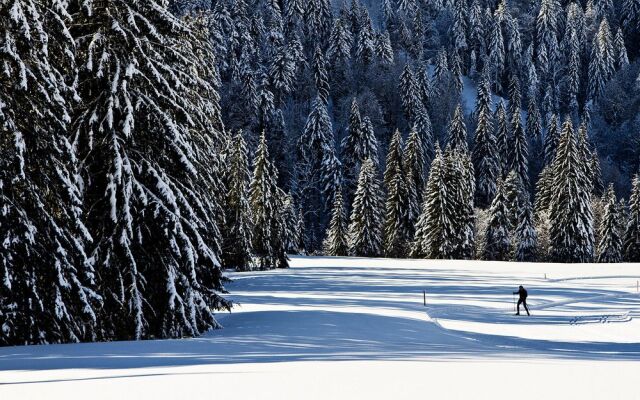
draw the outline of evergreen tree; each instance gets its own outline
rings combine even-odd
[[[368,158],[371,159],[377,169],[379,163],[378,148],[378,144],[376,136],[374,130],[373,125],[369,117],[364,117],[362,123],[362,133],[363,137],[362,144],[362,153],[363,161]]]
[[[314,80],[319,99],[326,105],[328,105],[330,87],[329,86],[329,80],[326,68],[326,62],[323,54],[320,47],[316,46],[314,53],[313,64]]]
[[[627,262],[640,262],[640,177],[635,175],[632,182],[632,186],[631,195],[629,201],[629,217],[624,236],[624,260]]]
[[[404,164],[403,165],[406,177],[407,191],[407,222],[408,236],[412,239],[414,232],[416,223],[420,214],[420,206],[422,203],[422,194],[424,186],[424,181],[425,161],[421,139],[419,137],[416,129],[412,129],[408,138],[403,157]]]
[[[510,160],[510,154],[511,148],[509,126],[505,107],[503,102],[499,102],[495,112],[496,128],[495,126],[496,131],[495,135],[497,143],[497,147],[499,156],[501,175],[505,177],[509,170]]]
[[[533,221],[533,214],[531,205],[527,195],[527,200],[523,206],[520,214],[518,218],[519,223],[515,231],[515,260],[521,262],[530,262],[537,261],[537,245],[538,247],[537,233]]]
[[[524,185],[520,176],[516,170],[511,170],[504,182],[507,203],[508,217],[510,221],[510,225],[514,230],[519,224],[519,217],[522,212],[524,204],[528,201],[528,193]]]
[[[542,129],[541,116],[536,102],[535,97],[529,99],[527,115],[526,126],[526,139],[532,141],[537,142],[541,139],[542,135]]]
[[[621,28],[618,28],[615,37],[614,42],[614,46],[615,56],[614,54],[616,69],[620,69],[629,64],[629,60],[624,40],[624,36]]]
[[[319,190],[321,197],[321,205],[329,209],[336,191],[341,184],[340,169],[340,164],[335,153],[333,129],[325,104],[319,95],[314,102],[312,110],[304,127],[304,131],[299,140],[300,153],[306,169],[304,178],[309,182],[318,182],[319,184],[311,189],[315,191]]]
[[[250,175],[247,157],[246,145],[241,131],[237,132],[233,139],[227,162],[228,166],[225,185],[227,190],[224,206],[225,212],[225,222],[223,232],[222,265],[228,268],[235,268],[239,270],[250,270],[252,266],[252,259],[251,242],[252,238],[251,215],[247,194]]]
[[[610,78],[614,71],[615,62],[614,55],[614,47],[612,37],[606,17],[601,23],[598,30],[594,35],[592,43],[591,59],[589,65],[589,99],[596,99],[600,97],[603,92],[605,85]]]
[[[402,140],[400,132],[396,130],[392,138],[386,160],[386,168],[384,174],[384,184],[387,190],[387,195],[385,203],[385,216],[383,228],[384,238],[384,252],[387,257],[402,257],[405,253],[405,246],[408,240],[408,229],[407,225],[408,221],[408,199],[405,171],[403,167],[402,152]]]
[[[0,178],[0,233],[3,244],[0,250],[0,345],[15,345],[72,342],[97,339],[97,313],[101,300],[97,292],[94,265],[85,252],[92,238],[82,221],[82,184],[77,169],[78,161],[68,137],[70,101],[75,94],[65,80],[65,74],[74,70],[73,43],[66,29],[69,21],[65,2],[55,1],[48,3],[30,0],[18,0],[0,4],[0,28],[2,35],[0,94],[1,169]]]
[[[346,135],[342,142],[342,157],[344,164],[343,173],[347,196],[347,200],[351,198],[352,194],[355,190],[356,182],[361,164],[365,158],[363,152],[364,144],[364,137],[363,126],[358,104],[355,98],[352,101],[349,117],[347,137]]]
[[[490,260],[505,261],[509,259],[511,250],[511,235],[510,233],[511,227],[508,215],[506,196],[503,180],[499,179],[496,186],[496,194],[492,202],[489,212],[490,217],[486,233],[486,241],[484,253],[484,258]]]
[[[454,207],[455,213],[453,218],[456,235],[453,240],[454,244],[454,251],[450,258],[461,259],[472,259],[475,252],[475,228],[474,203],[475,185],[474,170],[472,162],[468,154],[461,151],[448,149],[445,154],[446,162],[446,180],[450,185],[449,197],[448,201],[456,206]]]
[[[467,137],[467,133],[466,126],[463,113],[462,106],[459,104],[456,108],[452,119],[449,126],[448,133],[448,146],[453,150],[458,150],[462,152],[468,152]]]
[[[78,93],[82,101],[74,114],[75,145],[81,153],[86,196],[88,227],[94,237],[90,252],[100,279],[98,285],[104,300],[101,316],[101,335],[106,338],[133,339],[195,335],[217,325],[212,310],[230,307],[218,293],[224,290],[219,266],[220,244],[219,224],[223,217],[220,202],[222,187],[218,154],[223,129],[218,104],[216,62],[205,31],[206,21],[195,20],[189,27],[174,18],[166,8],[166,2],[144,0],[133,3],[120,0],[114,0],[106,7],[93,3],[73,4],[74,22],[71,32],[75,38],[79,66]]]
[[[347,256],[349,252],[348,233],[348,223],[341,190],[338,190],[334,199],[332,214],[324,243],[324,251],[326,255],[333,256]]]
[[[381,189],[374,164],[371,159],[366,159],[361,168],[351,214],[349,229],[349,248],[352,255],[364,257],[374,257],[379,256],[382,252],[382,208]]]
[[[551,118],[548,125],[544,141],[544,155],[545,165],[550,165],[553,161],[555,157],[556,151],[558,144],[560,134],[559,121],[557,115],[553,114]]]
[[[390,65],[394,63],[394,54],[389,33],[388,31],[384,31],[384,32],[378,35],[376,42],[375,53],[378,58],[383,65]]]
[[[333,63],[342,62],[350,59],[353,40],[352,34],[348,28],[347,24],[341,17],[335,20],[333,29],[329,38],[329,46],[327,52],[327,56]]]
[[[612,184],[610,184],[605,195],[605,200],[604,211],[599,230],[600,239],[598,245],[598,257],[597,262],[602,263],[617,263],[622,261],[622,249],[623,243],[622,232],[623,226],[620,211]]]
[[[421,214],[418,221],[412,252],[414,257],[439,258],[449,258],[454,251],[455,244],[452,240],[456,233],[453,225],[454,205],[448,201],[448,191],[445,173],[445,159],[438,147],[431,165],[429,178],[427,182]]]
[[[529,157],[528,142],[523,129],[520,118],[520,112],[513,114],[512,125],[512,149],[510,163],[510,169],[516,171],[523,186],[524,190],[528,190],[529,186],[529,180],[528,159]]]
[[[474,147],[472,157],[476,174],[476,192],[475,197],[477,206],[484,208],[488,206],[494,197],[496,189],[495,183],[500,173],[500,161],[495,136],[493,135],[491,109],[491,97],[489,81],[485,78],[478,88],[478,98],[476,106],[477,123],[475,133]]]
[[[578,141],[571,122],[568,118],[564,125],[553,166],[553,180],[551,186],[552,195],[549,210],[551,245],[550,253],[553,260],[559,262],[591,262],[594,253],[591,202],[591,187],[586,187],[586,173],[585,160],[581,159]]]
[[[255,154],[253,172],[249,188],[249,204],[251,208],[253,217],[253,236],[252,245],[254,254],[257,259],[256,264],[262,270],[276,268],[278,263],[277,244],[279,234],[278,229],[279,209],[278,189],[276,185],[277,174],[270,161],[266,139],[264,132],[260,138],[259,144]]]

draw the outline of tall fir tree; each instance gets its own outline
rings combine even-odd
[[[345,207],[341,190],[338,190],[334,199],[332,214],[324,243],[324,254],[331,256],[347,256],[349,253],[349,246],[348,223]]]
[[[605,201],[602,219],[599,228],[599,235],[600,239],[598,244],[597,253],[597,262],[602,263],[618,263],[622,261],[623,233],[622,231],[623,227],[619,206],[612,184],[610,184],[604,196]]]
[[[396,130],[392,137],[386,161],[386,168],[384,174],[384,184],[387,192],[385,204],[385,214],[383,226],[384,242],[384,252],[387,257],[403,257],[405,254],[405,247],[409,239],[408,230],[408,196],[406,178],[406,172],[403,165],[403,158],[402,139],[399,130]]]
[[[253,229],[252,245],[257,267],[262,270],[272,269],[277,267],[282,255],[278,253],[281,233],[280,228],[280,194],[276,184],[277,178],[277,173],[270,160],[265,134],[262,133],[254,159],[252,178],[249,187],[249,204],[251,208],[253,219],[252,223]]]
[[[511,149],[511,144],[509,126],[506,110],[503,102],[499,102],[495,112],[495,134],[500,163],[501,176],[505,178],[509,170]]]
[[[353,203],[349,228],[349,244],[350,254],[357,256],[368,257],[375,257],[381,255],[383,249],[382,226],[383,217],[382,212],[382,208],[381,189],[375,166],[371,159],[368,159],[363,162],[358,181],[358,185]]]
[[[528,197],[522,207],[521,212],[518,218],[519,223],[515,230],[514,240],[515,250],[515,260],[521,262],[532,262],[537,261],[538,253],[537,249],[538,245],[538,238],[534,223],[533,212],[531,204]]]
[[[632,183],[631,195],[629,199],[629,217],[625,228],[623,249],[624,253],[624,260],[627,262],[640,262],[640,177],[636,174],[633,178]]]
[[[227,169],[225,186],[227,191],[224,204],[225,214],[225,221],[222,232],[223,242],[221,263],[225,267],[244,271],[252,269],[252,255],[251,242],[252,238],[251,213],[247,198],[250,175],[246,146],[242,131],[238,131],[233,138],[227,161]]]
[[[588,90],[590,99],[597,99],[602,95],[605,85],[613,74],[615,65],[613,40],[607,19],[605,17],[601,23],[593,38],[591,56],[589,64],[589,83]]]
[[[577,136],[569,119],[564,124],[553,166],[551,189],[552,194],[549,210],[551,246],[550,253],[553,260],[559,262],[588,262],[592,261],[594,253],[591,200],[591,187],[587,187],[585,160],[581,157]]]
[[[489,221],[487,226],[485,247],[484,252],[484,259],[491,260],[504,261],[509,260],[511,252],[511,223],[509,219],[508,212],[506,194],[503,181],[499,179],[496,185],[496,194],[489,210]]]
[[[477,121],[475,135],[474,145],[472,156],[476,178],[476,192],[475,197],[477,206],[484,208],[490,204],[495,195],[496,188],[495,183],[501,172],[499,155],[495,137],[493,133],[491,110],[491,97],[489,81],[485,78],[478,88],[478,98],[476,108]]]
[[[101,320],[101,335],[108,338],[133,339],[195,335],[218,325],[213,316],[213,310],[230,306],[219,294],[224,290],[219,266],[220,248],[221,195],[220,168],[218,155],[223,129],[218,102],[216,62],[204,29],[207,21],[195,20],[188,27],[169,13],[165,2],[146,0],[133,3],[117,0],[108,4],[71,2],[70,7],[74,20],[71,32],[76,39],[79,68],[78,93],[83,100],[74,114],[75,146],[80,150],[85,183],[88,227],[94,237],[90,252],[100,278],[98,284],[104,299]]]
[[[453,116],[449,125],[448,132],[448,146],[453,150],[458,150],[462,152],[468,151],[467,136],[467,132],[463,110],[461,105],[459,104],[456,108]]]
[[[403,157],[403,167],[406,175],[407,195],[407,226],[409,238],[413,238],[416,223],[420,214],[420,206],[422,203],[422,196],[424,185],[425,159],[421,140],[416,129],[412,129],[408,138]]]

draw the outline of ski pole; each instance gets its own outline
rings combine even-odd
[[[515,296],[512,292],[512,297],[513,309],[514,313],[516,311]]]

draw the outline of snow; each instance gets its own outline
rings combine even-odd
[[[216,315],[224,328],[194,339],[37,346],[0,348],[0,399],[72,399],[112,399],[127,392],[127,398],[146,399],[182,398],[189,399],[402,399],[431,398],[442,399],[553,398],[609,399],[637,397],[636,383],[640,367],[640,300],[637,290],[640,273],[638,264],[592,264],[574,265],[489,262],[310,257],[292,257],[291,269],[260,272],[230,273],[233,283],[226,285],[237,304],[232,313]],[[513,317],[513,293],[521,283],[527,288],[532,316]],[[423,289],[426,293],[426,308],[423,304]]]

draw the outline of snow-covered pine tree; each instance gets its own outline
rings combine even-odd
[[[530,262],[537,261],[537,248],[538,244],[537,233],[534,224],[532,206],[528,196],[526,196],[526,200],[522,206],[520,214],[518,218],[519,223],[515,230],[515,236],[514,240],[515,250],[515,260],[521,262]]]
[[[332,215],[327,231],[326,237],[323,245],[325,254],[331,256],[347,256],[349,253],[349,246],[348,223],[346,212],[341,190],[338,190],[334,199]]]
[[[365,116],[362,121],[362,158],[362,162],[367,158],[371,159],[377,169],[379,165],[378,147],[378,143],[377,138],[374,131],[373,124],[369,117]]]
[[[367,10],[365,8],[363,12],[362,23],[359,33],[357,36],[356,45],[356,59],[366,67],[371,61],[375,53],[375,40],[374,33],[370,18]]]
[[[357,256],[368,257],[372,257],[379,256],[382,252],[382,224],[383,220],[382,209],[381,189],[374,163],[371,159],[366,159],[363,163],[359,174],[358,185],[353,203],[349,228],[349,244],[350,254]]]
[[[221,187],[217,158],[222,129],[219,117],[216,62],[203,28],[207,22],[196,19],[189,28],[170,14],[164,1],[142,0],[134,3],[115,0],[105,3],[72,2],[70,8],[75,20],[71,32],[75,38],[79,66],[78,93],[83,100],[74,114],[75,144],[82,154],[86,204],[91,204],[87,216],[88,226],[94,237],[91,256],[99,273],[99,288],[104,299],[101,317],[101,335],[106,338],[133,339],[195,335],[217,325],[212,313],[214,309],[227,308],[228,304],[219,294],[223,289],[219,266],[220,236],[218,229],[221,211],[219,203]]]
[[[545,166],[551,164],[554,160],[559,140],[560,133],[559,120],[557,115],[553,114],[548,124],[544,140],[544,156]]]
[[[462,107],[459,103],[456,108],[453,116],[449,125],[448,132],[448,142],[447,146],[453,150],[457,150],[461,152],[468,152],[467,136],[467,132]]]
[[[555,262],[591,262],[594,253],[592,223],[591,196],[592,187],[586,187],[586,160],[582,159],[577,136],[574,131],[571,120],[567,119],[564,124],[553,165],[551,191],[552,195],[549,208],[550,232],[550,255]]]
[[[273,229],[279,214],[276,181],[276,177],[272,174],[275,172],[270,160],[266,139],[263,131],[255,155],[253,165],[253,172],[249,188],[249,203],[253,218],[252,222],[253,230],[252,245],[257,267],[262,270],[272,269],[276,267],[277,261],[274,237],[278,235]]]
[[[455,212],[453,217],[455,236],[452,240],[454,244],[453,253],[447,258],[464,259],[472,259],[475,252],[475,218],[474,213],[475,175],[472,161],[468,153],[460,150],[452,150],[448,148],[445,154],[445,178],[448,185],[450,186],[448,202],[454,205]]]
[[[313,62],[313,66],[314,80],[318,96],[321,101],[326,105],[328,105],[329,99],[329,92],[330,90],[325,58],[319,46],[316,46],[314,53]]]
[[[463,88],[462,69],[462,62],[457,52],[454,52],[453,56],[449,58],[451,62],[450,70],[452,75],[454,87],[458,96],[462,93]]]
[[[531,97],[528,102],[526,126],[526,139],[535,143],[539,143],[542,136],[542,125],[540,112],[537,106],[537,101],[536,103],[535,97]]]
[[[412,256],[416,257],[437,258],[448,258],[454,251],[454,243],[450,240],[456,233],[453,224],[454,205],[449,203],[447,194],[448,190],[445,174],[445,159],[440,149],[436,146],[436,153],[431,165],[429,176],[425,190],[422,211],[418,221],[412,252]]]
[[[226,197],[224,202],[225,220],[222,232],[223,242],[221,262],[225,268],[234,268],[241,271],[251,270],[252,266],[252,250],[251,246],[252,234],[251,221],[252,217],[247,198],[250,175],[246,146],[242,131],[239,131],[234,135],[226,162],[227,166],[227,172],[225,176]]]
[[[420,107],[417,111],[413,121],[412,129],[415,129],[420,139],[421,139],[425,160],[428,161],[433,158],[434,150],[434,138],[433,129],[429,115],[425,107]]]
[[[508,122],[506,110],[503,101],[499,102],[494,114],[494,118],[496,122],[495,129],[495,136],[496,138],[500,164],[501,176],[505,178],[509,170],[511,146],[510,139],[509,123]]]
[[[377,57],[382,65],[392,65],[394,62],[394,52],[392,46],[390,37],[389,32],[385,30],[385,31],[377,35],[375,47],[375,53]]]
[[[488,71],[490,71],[491,77],[491,81],[494,86],[496,92],[501,91],[502,87],[502,77],[505,66],[505,54],[504,39],[501,26],[500,18],[496,15],[487,22],[490,24],[488,51],[489,65]]]
[[[614,45],[611,32],[606,17],[601,23],[593,38],[592,45],[591,56],[589,64],[589,83],[588,87],[589,95],[589,99],[598,99],[604,91],[604,87],[614,72],[615,63],[614,52]]]
[[[633,177],[632,184],[631,195],[629,199],[629,219],[628,219],[624,235],[624,260],[627,262],[640,262],[640,178],[637,174]]]
[[[287,253],[300,254],[297,237],[298,219],[298,211],[293,196],[289,193],[284,193],[282,207],[282,218],[284,225],[284,251]]]
[[[396,130],[391,139],[387,156],[383,182],[387,192],[385,204],[385,212],[383,228],[384,240],[384,256],[397,258],[405,256],[405,247],[409,239],[408,230],[408,197],[405,171],[403,165],[403,158],[402,139],[399,130]]]
[[[353,40],[352,34],[348,28],[348,23],[346,23],[344,19],[338,17],[335,21],[329,40],[329,46],[327,52],[327,56],[335,66],[338,62],[344,62],[350,59]]]
[[[529,179],[528,160],[529,156],[528,143],[521,121],[519,112],[512,115],[512,147],[510,163],[510,169],[518,174],[519,178],[524,190],[529,190]]]
[[[467,9],[468,5],[466,0],[455,0],[453,10],[453,23],[450,29],[454,52],[458,53],[464,51],[468,48],[467,31]]]
[[[399,86],[403,109],[407,120],[411,121],[413,120],[418,109],[422,106],[420,98],[419,88],[410,65],[406,64],[400,76],[399,82]]]
[[[324,102],[319,95],[315,100],[299,141],[300,154],[307,168],[304,178],[307,182],[317,182],[317,185],[308,187],[309,191],[320,191],[321,206],[329,211],[337,188],[341,185],[340,164],[335,153],[333,130],[331,121]],[[312,201],[310,197],[315,197],[314,193],[307,193],[308,201]]]
[[[73,41],[66,30],[69,22],[65,1],[46,2],[27,0],[17,0],[0,4],[0,30],[2,34],[0,93],[1,170],[0,175],[0,235],[3,245],[0,250],[0,346],[49,343],[73,342],[97,339],[97,310],[100,305],[100,296],[96,294],[94,265],[84,251],[92,238],[82,222],[82,196],[76,156],[68,137],[70,101],[75,93],[67,84],[74,79]]]
[[[347,203],[356,189],[356,182],[358,177],[360,166],[363,160],[363,142],[364,138],[363,131],[363,125],[358,104],[354,97],[351,104],[347,130],[347,134],[342,141],[342,150],[341,155],[343,162],[343,174]]]
[[[405,148],[403,159],[403,167],[406,175],[407,195],[407,223],[408,237],[412,238],[415,230],[415,226],[420,214],[420,206],[422,203],[422,194],[424,186],[424,182],[425,160],[423,151],[422,142],[415,128],[411,130]]]
[[[614,55],[616,70],[618,70],[629,64],[629,61],[624,39],[624,35],[622,31],[622,28],[618,28],[615,36],[614,43]]]
[[[505,193],[507,201],[507,210],[511,228],[514,229],[520,224],[518,219],[522,211],[523,206],[528,200],[528,193],[519,175],[516,170],[511,170],[504,181]]]
[[[623,233],[623,226],[620,211],[613,186],[613,184],[610,184],[605,194],[605,201],[602,219],[599,228],[599,234],[600,238],[597,250],[597,262],[602,263],[618,263],[622,261]]]
[[[509,260],[511,252],[511,225],[508,214],[506,194],[503,180],[499,178],[496,187],[496,193],[489,210],[489,220],[485,237],[485,242],[484,259],[489,260],[505,261]]]
[[[476,108],[477,123],[475,133],[474,147],[472,154],[472,158],[476,175],[476,191],[475,198],[477,206],[484,208],[488,206],[494,197],[496,188],[495,183],[500,174],[500,160],[495,137],[493,133],[491,109],[491,101],[490,84],[485,77],[478,87],[478,94]]]
[[[578,96],[580,92],[580,78],[582,69],[581,50],[581,45],[578,40],[578,36],[575,29],[571,29],[569,38],[568,39],[568,67],[566,77],[566,100],[570,110],[574,114],[578,112],[579,105],[578,102]]]

